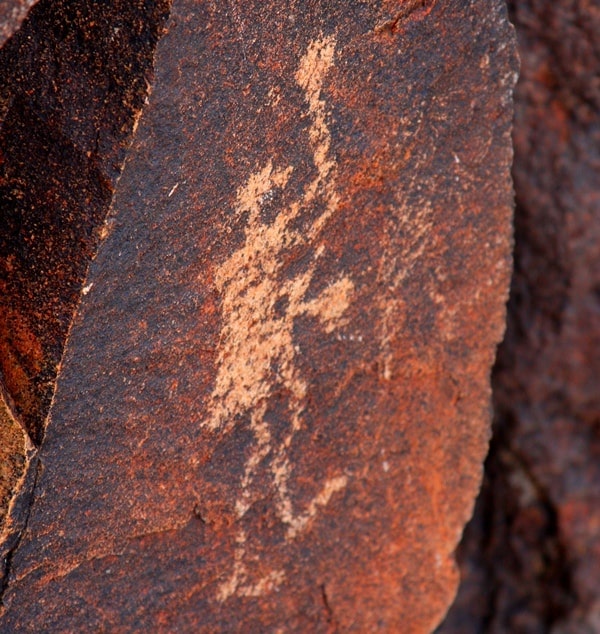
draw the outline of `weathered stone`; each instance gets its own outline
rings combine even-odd
[[[514,176],[517,196],[515,273],[512,286],[507,335],[500,352],[494,378],[496,418],[495,439],[488,461],[486,481],[474,520],[461,547],[463,580],[459,596],[441,632],[554,633],[592,634],[600,631],[600,198],[598,187],[600,180],[600,10],[597,4],[578,0],[514,0],[512,10],[518,33],[523,72],[516,92],[515,156]]]
[[[30,459],[34,453],[34,448],[26,432],[15,418],[13,410],[10,406],[11,398],[0,389],[0,542],[3,553],[15,545],[13,540],[21,527],[17,522],[19,514],[14,512],[20,492],[24,487]]]
[[[510,121],[515,62],[512,33],[501,0],[478,2],[349,3],[337,0],[297,6],[281,1],[226,4],[175,0],[166,35],[158,45],[155,83],[116,190],[103,244],[91,265],[62,366],[39,462],[28,524],[11,555],[0,631],[87,630],[230,632],[430,631],[443,616],[457,584],[453,553],[479,485],[488,436],[489,372],[503,327],[510,263]]]

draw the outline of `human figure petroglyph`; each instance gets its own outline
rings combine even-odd
[[[233,428],[236,414],[248,414],[254,438],[253,450],[245,463],[240,495],[235,510],[238,521],[242,519],[252,504],[257,493],[252,486],[258,468],[267,458],[276,496],[277,515],[286,528],[287,540],[293,539],[306,529],[321,507],[327,505],[332,495],[346,487],[347,479],[344,474],[324,481],[319,492],[301,513],[294,510],[290,493],[291,466],[288,451],[298,430],[303,426],[302,416],[308,386],[295,362],[297,352],[293,340],[294,320],[303,315],[315,317],[327,334],[344,325],[344,315],[349,305],[354,286],[350,278],[343,276],[334,281],[315,298],[305,299],[324,247],[317,244],[320,232],[340,204],[336,190],[337,164],[330,151],[331,137],[327,122],[326,104],[321,95],[324,77],[333,64],[335,42],[330,36],[311,42],[294,78],[305,93],[310,123],[308,134],[317,174],[306,186],[301,197],[283,209],[270,224],[261,219],[261,205],[278,189],[285,189],[294,167],[276,168],[271,161],[249,177],[245,186],[238,191],[235,214],[247,214],[244,244],[216,270],[215,282],[222,298],[222,313],[226,321],[222,327],[217,376],[212,394],[210,415],[203,426],[225,434]],[[228,580],[219,587],[218,598],[222,601],[233,595],[256,596],[274,587],[282,581],[282,571],[273,571],[255,583],[249,583],[250,574],[246,565],[247,535],[239,522],[233,571]],[[282,386],[288,395],[289,426],[283,439],[275,443],[265,417],[270,397]],[[312,262],[304,272],[290,279],[281,279],[282,251],[301,244],[314,245]],[[316,204],[321,212],[302,234],[292,229],[292,224],[309,206]],[[285,309],[275,309],[282,299]]]

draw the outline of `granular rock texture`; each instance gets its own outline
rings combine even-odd
[[[454,594],[457,577],[452,556],[479,485],[487,446],[490,403],[489,372],[502,331],[510,268],[512,187],[510,182],[512,95],[516,66],[513,36],[502,2],[283,2],[218,3],[174,0],[167,33],[158,43],[153,91],[140,121],[102,233],[106,236],[90,266],[60,372],[44,441],[38,454],[27,524],[10,552],[0,631],[363,632],[429,632],[439,622]]]
[[[600,632],[600,93],[600,6],[584,0],[513,0],[512,12],[518,35],[523,68],[516,93],[515,148],[514,178],[517,197],[515,269],[506,338],[501,348],[494,376],[495,436],[486,469],[486,479],[474,519],[460,548],[463,579],[460,595],[440,633],[460,632],[590,634]]]
[[[5,386],[14,401],[15,410],[35,443],[39,444],[65,339],[89,261],[94,252],[135,119],[143,104],[151,74],[152,54],[169,6],[166,0],[149,1],[142,10],[136,3],[119,0],[97,3],[80,0],[41,0],[32,10],[21,28],[0,51],[0,296],[0,369]]]

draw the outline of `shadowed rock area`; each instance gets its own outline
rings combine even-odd
[[[18,31],[0,48],[0,374],[1,394],[0,453],[0,525],[5,549],[11,549],[20,517],[6,518],[19,507],[15,496],[22,490],[27,467],[43,437],[58,370],[73,313],[78,302],[87,268],[102,235],[103,225],[131,133],[148,90],[154,49],[168,12],[168,2],[98,2],[42,0],[33,7]]]
[[[311,2],[216,3],[174,0],[166,34],[157,45],[154,85],[114,193],[104,239],[89,269],[65,353],[38,464],[28,523],[11,553],[0,630],[244,632],[429,632],[438,624],[454,594],[457,579],[453,553],[478,491],[489,432],[489,373],[503,329],[510,268],[512,189],[510,180],[512,97],[516,68],[513,34],[502,2]]]

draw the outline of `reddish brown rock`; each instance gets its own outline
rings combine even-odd
[[[559,1],[515,0],[512,5],[523,69],[516,93],[515,162],[514,173],[517,196],[515,274],[512,285],[507,335],[500,352],[494,378],[496,418],[495,438],[487,465],[486,481],[474,520],[461,547],[463,581],[458,599],[440,633],[461,632],[593,634],[600,631],[600,339],[600,151],[600,11],[597,4],[578,0]]]
[[[206,3],[176,0],[156,57],[156,79],[116,191],[98,257],[92,262],[67,348],[39,460],[27,527],[10,553],[0,630],[257,632],[430,631],[441,618],[454,593],[456,577],[452,555],[478,487],[488,438],[489,371],[503,326],[510,257],[510,121],[515,62],[512,34],[501,1],[351,4],[341,0],[317,3],[310,12],[286,2]]]

